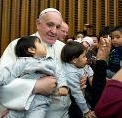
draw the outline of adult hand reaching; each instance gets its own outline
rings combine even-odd
[[[108,56],[110,52],[111,46],[111,38],[110,37],[106,38],[101,37],[100,40],[99,47],[97,55],[97,60],[106,60],[106,59]]]

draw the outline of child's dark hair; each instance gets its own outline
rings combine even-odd
[[[78,58],[82,53],[83,55],[84,49],[81,43],[73,41],[69,42],[63,47],[63,48],[61,52],[61,58],[63,62],[68,63],[74,59],[74,58]]]
[[[35,48],[36,48],[35,45],[35,41],[39,38],[36,36],[26,36],[21,38],[20,38],[17,43],[15,47],[15,53],[17,57],[32,57],[33,55],[32,54],[28,52],[28,48],[32,48],[30,47]]]
[[[114,27],[115,28],[111,31],[113,32],[114,31],[120,31],[122,34],[122,25],[121,25]]]

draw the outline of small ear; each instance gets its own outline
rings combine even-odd
[[[75,64],[76,64],[77,60],[77,58],[75,58],[71,61]]]
[[[35,48],[31,47],[32,48],[28,48],[28,52],[32,54],[35,54]]]

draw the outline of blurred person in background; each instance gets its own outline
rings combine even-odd
[[[36,36],[41,40],[41,41],[43,45],[45,45],[46,48],[48,53],[48,56],[51,56],[54,60],[54,62],[57,66],[62,67],[62,63],[60,58],[60,54],[62,49],[65,44],[57,39],[58,37],[58,32],[60,29],[63,21],[61,13],[56,9],[54,8],[47,8],[40,13],[39,18],[36,20],[37,32],[31,35]],[[11,92],[13,95],[20,100],[20,105],[22,101],[23,103],[27,102],[28,98],[29,98],[35,95],[33,94],[38,94],[49,95],[53,92],[56,86],[56,78],[55,80],[53,76],[46,76],[40,79],[38,77],[37,80],[29,79],[24,78],[26,79],[19,78],[15,79],[12,81],[12,85],[8,86],[11,88],[5,88],[3,92],[3,93],[7,93],[6,94],[5,98],[8,98],[11,103],[15,108],[16,106],[17,105],[13,103],[13,96],[11,96]],[[52,98],[52,102],[46,115],[46,118],[69,118],[68,111],[68,110],[70,103],[70,99],[68,95],[67,96],[53,95]],[[10,65],[8,64],[14,63],[16,62],[18,58],[16,57],[14,49],[18,40],[19,39],[16,39],[11,42],[5,50],[1,58],[0,65],[0,66],[5,67]],[[26,104],[22,107],[26,107],[27,106],[29,108],[32,101],[33,100],[29,101],[29,104]],[[24,96],[26,98],[26,102],[21,99],[21,96]]]
[[[64,22],[63,21],[60,29],[58,32],[58,40],[62,41],[63,43],[65,39],[68,34],[69,26]]]

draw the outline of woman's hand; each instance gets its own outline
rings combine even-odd
[[[98,52],[97,55],[97,60],[106,60],[106,59],[108,56],[110,52],[111,46],[111,38],[110,37],[106,38],[101,37],[100,39]]]

